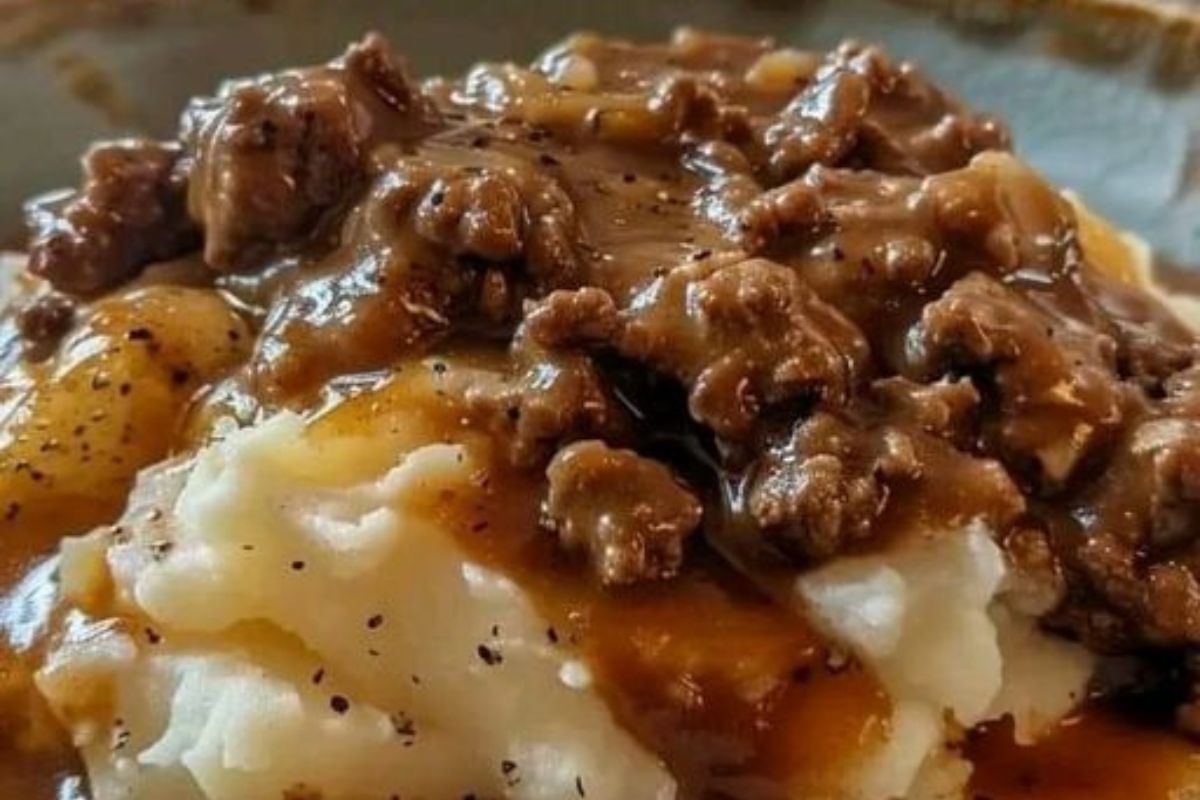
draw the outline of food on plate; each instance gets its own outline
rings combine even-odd
[[[1197,647],[1200,642],[1200,374],[1188,307],[1154,287],[1143,250],[1013,156],[1005,125],[950,98],[912,65],[853,41],[821,54],[685,29],[664,45],[574,35],[527,67],[486,62],[453,79],[416,80],[384,38],[370,34],[329,64],[232,81],[184,110],[177,139],[100,142],[85,155],[81,185],[28,203],[28,249],[5,256],[0,334],[0,613],[0,795],[105,800],[365,800],[369,798],[811,799],[1173,798],[1200,785]]]

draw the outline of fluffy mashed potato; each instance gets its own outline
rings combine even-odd
[[[97,800],[245,800],[318,797],[327,800],[389,797],[672,798],[676,783],[658,758],[621,729],[566,643],[551,641],[529,598],[513,581],[473,562],[430,512],[430,498],[463,489],[475,470],[470,445],[417,445],[376,480],[346,482],[382,445],[348,438],[314,440],[299,417],[284,414],[210,446],[191,461],[158,466],[142,476],[122,523],[65,543],[60,570],[64,591],[77,606],[66,636],[37,678],[39,687],[74,737],[85,758]],[[1071,709],[1090,673],[1091,660],[1080,648],[1044,637],[1007,605],[1005,562],[985,530],[977,526],[918,539],[900,551],[841,561],[800,578],[796,586],[799,607],[872,669],[892,699],[889,734],[853,757],[830,799],[960,798],[971,767],[947,748],[966,726],[1012,712],[1027,739]]]
[[[1025,606],[1008,574],[1002,553],[982,524],[973,524],[959,531],[934,532],[926,539],[893,552],[842,560],[800,578],[795,586],[802,605],[830,637],[848,647],[872,669],[892,699],[891,734],[886,745],[861,770],[858,792],[861,798],[905,797],[936,800],[962,797],[971,766],[947,749],[962,731],[988,719],[1012,715],[1018,740],[1029,743],[1066,715],[1082,700],[1093,669],[1094,657],[1078,645],[1042,634],[1033,619],[1016,610]]]
[[[461,488],[473,469],[465,448],[436,444],[413,450],[379,480],[347,487],[336,482],[353,450],[335,452],[307,440],[301,420],[286,414],[203,451],[193,463],[156,469],[142,478],[123,524],[65,546],[62,572],[65,589],[86,608],[110,607],[114,616],[101,620],[80,618],[38,678],[39,686],[76,737],[98,799],[135,798],[139,800],[422,797],[607,798],[670,798],[675,783],[661,765],[616,725],[581,666],[547,639],[545,627],[518,586],[470,562],[449,535],[416,509],[428,497]]]

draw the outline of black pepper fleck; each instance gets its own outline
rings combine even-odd
[[[503,660],[503,656],[499,651],[484,644],[480,644],[477,648],[477,655],[483,662],[489,666],[495,666],[501,664]]]
[[[501,761],[500,765],[502,774],[505,778],[506,783],[508,787],[515,787],[520,783],[521,779],[518,773],[518,767],[517,763],[511,760],[506,759]]]

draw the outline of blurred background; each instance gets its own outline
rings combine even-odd
[[[21,200],[34,193],[77,182],[79,153],[92,140],[135,132],[169,135],[188,96],[211,92],[220,79],[328,59],[368,28],[384,31],[409,58],[415,73],[455,72],[478,60],[531,60],[535,53],[571,31],[583,29],[638,38],[661,38],[679,24],[772,36],[787,44],[823,49],[846,37],[882,42],[896,55],[911,58],[974,105],[1000,114],[1012,124],[1020,152],[1057,182],[1076,191],[1101,212],[1146,237],[1164,262],[1200,271],[1200,7],[1192,0],[1159,3],[1106,0],[643,0],[606,2],[595,0],[141,0],[0,0],[0,230],[16,230]]]

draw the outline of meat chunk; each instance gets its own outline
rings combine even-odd
[[[135,276],[147,264],[179,255],[199,244],[198,232],[186,214],[185,181],[178,167],[182,152],[176,145],[143,140],[125,140],[93,146],[83,159],[84,181],[79,191],[44,196],[26,205],[26,218],[31,237],[28,270],[48,280],[59,291],[76,295],[94,295],[116,286]]]
[[[339,204],[360,184],[365,174],[362,131],[358,128],[343,82],[334,78],[302,81],[281,77],[262,82],[234,84],[215,100],[193,102],[185,118],[185,138],[195,158],[190,182],[189,203],[192,215],[205,230],[204,260],[217,270],[243,270],[260,265],[280,247],[310,234],[325,214]]]
[[[808,182],[797,180],[782,185],[759,195],[745,205],[738,214],[732,217],[733,231],[743,248],[752,253],[764,253],[788,234],[811,234],[830,221],[819,192]]]
[[[529,303],[525,320],[514,337],[509,371],[503,374],[482,373],[459,388],[471,416],[507,444],[510,461],[520,467],[541,467],[562,444],[585,438],[601,438],[612,442],[628,438],[629,421],[590,357],[576,348],[589,333],[609,333],[616,314],[607,295],[598,289],[585,289],[578,292],[556,291],[537,303]],[[598,308],[601,320],[589,320],[583,315]],[[592,323],[601,325],[598,332]]]
[[[1158,298],[1136,286],[1125,284],[1089,269],[1082,278],[1089,283],[1089,295],[1094,298],[1098,308],[1098,318],[1104,322],[1117,344],[1117,359],[1120,371],[1150,391],[1158,391],[1164,381],[1195,363],[1199,353],[1195,335]]]
[[[805,399],[819,400],[833,404],[844,402],[862,371],[869,351],[859,330],[805,286],[792,270],[763,259],[721,264],[692,264],[677,268],[651,285],[631,306],[616,347],[624,355],[671,375],[688,387],[690,414],[722,437],[733,439],[747,436],[765,409]]]
[[[1062,611],[1067,623],[1096,645],[1108,650],[1146,643],[1173,645],[1200,642],[1200,418],[1153,416],[1132,427],[1100,481],[1078,501],[1074,515],[1085,535],[1080,537],[1064,532],[1055,543],[1059,553],[1074,570],[1074,603]]]
[[[44,351],[55,346],[62,337],[70,330],[76,316],[76,304],[68,297],[58,292],[50,291],[36,296],[20,310],[17,319],[19,330],[34,351]]]
[[[512,373],[480,379],[467,386],[464,394],[469,413],[502,441],[507,443],[510,462],[519,467],[534,467],[544,463],[559,445],[582,438],[600,436],[609,439],[622,439],[626,428],[623,412],[611,396],[590,358],[581,354],[544,351],[534,355],[524,356]]]
[[[205,232],[205,261],[217,270],[244,270],[259,266],[277,250],[310,238],[329,214],[341,208],[366,178],[368,146],[382,129],[399,136],[406,125],[416,128],[429,124],[427,104],[420,102],[398,59],[380,37],[374,36],[351,48],[346,57],[328,66],[228,84],[216,98],[195,100],[184,115],[183,137],[192,159],[187,207]]]
[[[942,438],[964,447],[969,446],[981,399],[977,389],[969,380],[958,378],[944,378],[929,384],[922,384],[900,377],[890,377],[873,382],[870,393],[884,408],[888,418],[898,424],[915,427],[928,434]]]
[[[910,358],[920,371],[936,374],[949,369],[985,370],[982,379],[996,392],[999,413],[985,425],[985,433],[994,443],[1003,461],[1043,492],[1059,490],[1088,456],[1112,441],[1124,419],[1124,394],[1115,373],[1113,340],[1078,322],[1048,313],[988,276],[976,273],[959,280],[943,297],[926,307],[910,342]]]
[[[580,441],[557,452],[546,471],[550,487],[543,506],[545,525],[556,533],[565,550],[586,552],[595,575],[607,586],[670,578],[677,573],[683,561],[685,541],[701,524],[702,507],[695,495],[662,464],[628,450],[614,449],[598,441]]]
[[[525,213],[521,196],[512,182],[494,174],[465,175],[451,181],[439,180],[431,188],[415,212],[415,226],[418,233],[431,240],[445,245],[460,253],[465,253],[493,261],[511,260],[520,255],[523,249]]]
[[[829,413],[819,413],[797,425],[789,436],[769,449],[750,474],[747,497],[749,513],[768,538],[787,554],[802,563],[826,559],[871,536],[874,523],[887,502],[889,482],[916,479],[922,470],[910,437],[895,428],[867,432]]]
[[[964,166],[974,154],[989,149],[1007,149],[1008,133],[997,120],[968,112],[923,77],[911,64],[893,62],[880,49],[847,42],[830,54],[815,76],[761,133],[761,144],[767,155],[766,167],[778,183],[796,177],[815,164],[835,166],[854,161],[869,168],[896,174],[932,174]]]
[[[523,324],[523,335],[529,340],[547,348],[580,347],[611,342],[619,329],[620,321],[616,304],[608,293],[595,286],[572,291],[561,290],[552,293],[528,309]]]
[[[679,74],[669,74],[655,84],[647,109],[664,120],[664,127],[673,138],[704,139],[744,139],[749,132],[749,116],[746,107],[732,103],[710,82]]]
[[[776,121],[765,129],[762,138],[763,144],[769,155],[768,165],[772,175],[781,180],[796,176],[813,164],[835,165],[846,159],[857,142],[857,134],[871,102],[871,82],[866,74],[871,61],[862,58],[849,60],[839,57],[827,62],[812,81],[783,110]]]
[[[569,196],[552,178],[531,171],[514,174],[497,170],[465,168],[445,171],[432,178],[412,212],[416,232],[427,240],[445,247],[454,255],[464,255],[491,262],[509,262],[522,259],[524,271],[541,290],[575,286],[581,278],[575,243],[580,237],[574,206]]]

